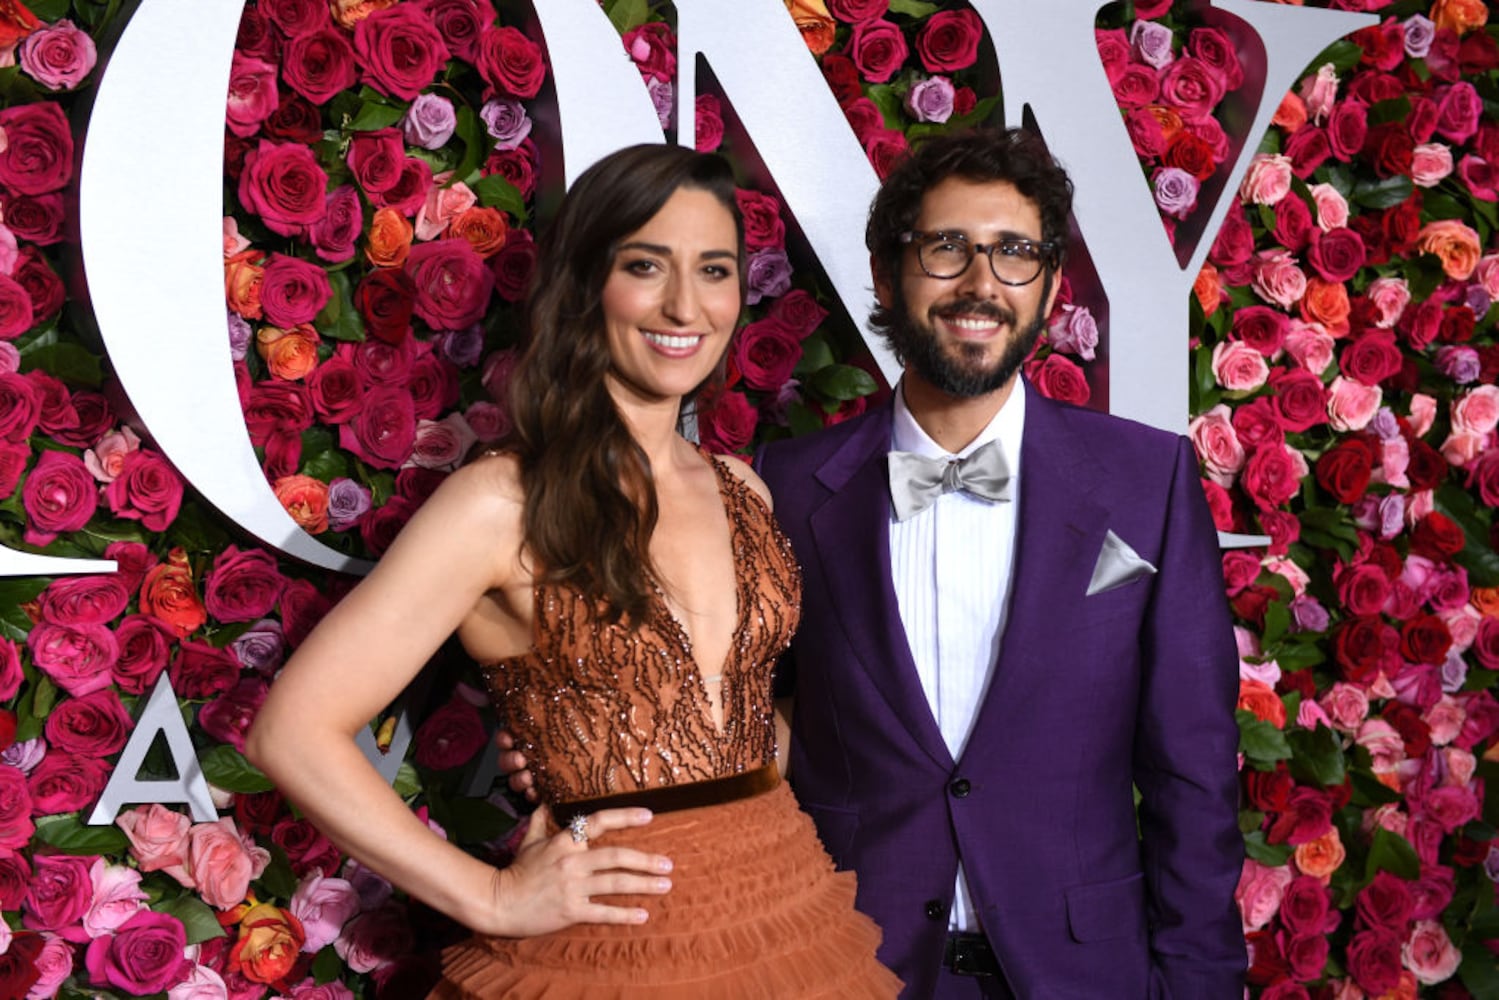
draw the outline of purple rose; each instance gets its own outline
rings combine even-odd
[[[95,513],[98,500],[98,488],[82,459],[70,453],[49,450],[43,453],[27,479],[22,490],[22,502],[27,515],[26,542],[42,546],[49,544],[60,532],[79,531]]]
[[[673,86],[670,82],[652,78],[646,81],[648,95],[652,103],[662,129],[670,128],[673,117],[675,99]]]
[[[790,289],[792,270],[787,254],[781,249],[764,249],[751,254],[748,259],[746,274],[746,304],[753,305],[765,298],[773,298],[784,294]]]
[[[368,489],[351,479],[341,477],[333,480],[329,485],[328,507],[329,525],[335,531],[345,530],[359,520],[371,508],[372,498]]]
[[[1438,370],[1458,384],[1468,384],[1477,380],[1481,370],[1481,360],[1476,350],[1466,345],[1446,345],[1437,349],[1434,356],[1434,361]]]
[[[1291,600],[1290,609],[1296,631],[1318,633],[1325,632],[1330,620],[1328,612],[1314,596],[1302,595]]]
[[[1130,37],[1131,48],[1136,58],[1141,62],[1158,70],[1163,69],[1174,61],[1174,55],[1172,47],[1173,33],[1170,28],[1156,22],[1147,20],[1136,20],[1133,26]]]
[[[452,136],[456,128],[456,115],[452,104],[448,99],[435,94],[423,93],[416,97],[401,122],[402,133],[409,144],[430,150],[440,149]]]
[[[1048,327],[1048,338],[1054,350],[1076,355],[1086,360],[1093,360],[1099,339],[1099,332],[1094,318],[1087,307],[1064,304],[1060,313]]]
[[[1155,200],[1162,213],[1178,219],[1185,219],[1196,206],[1200,185],[1192,174],[1178,167],[1163,167],[1155,172],[1152,179]]]
[[[259,620],[231,643],[229,647],[243,667],[270,676],[285,659],[285,640],[281,625],[276,619],[267,618]]]
[[[227,320],[231,357],[236,361],[242,361],[246,356],[253,335],[253,331],[248,321],[230,310],[227,314]]]
[[[87,33],[77,28],[71,20],[64,19],[38,29],[21,42],[17,55],[22,71],[51,90],[69,90],[79,85],[93,69],[97,59],[95,44]]]
[[[952,115],[955,90],[950,80],[942,76],[932,76],[920,81],[911,87],[907,94],[905,104],[906,108],[917,121],[939,123],[946,122]]]
[[[418,244],[411,249],[404,268],[416,284],[415,313],[435,330],[460,329],[479,322],[484,316],[494,284],[494,276],[481,257],[466,240],[449,238]]]
[[[185,928],[177,918],[143,908],[127,921],[115,933],[94,939],[87,948],[86,961],[91,980],[95,985],[112,987],[134,995],[146,995],[163,992],[187,976],[194,964],[182,955],[186,944]]]
[[[475,324],[462,329],[449,331],[442,336],[439,345],[442,356],[453,365],[460,367],[471,367],[477,365],[482,355],[484,344],[484,332],[482,326]]]
[[[1411,16],[1404,23],[1404,48],[1407,56],[1411,59],[1424,59],[1428,54],[1435,36],[1435,25],[1430,19],[1419,13]]]
[[[532,128],[532,123],[522,103],[516,99],[505,97],[497,97],[485,102],[480,111],[480,115],[490,136],[496,140],[496,149],[515,149],[528,137]]]

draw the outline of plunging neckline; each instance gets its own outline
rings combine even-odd
[[[714,472],[721,511],[728,528],[729,546],[735,605],[732,628],[722,662],[719,666],[719,705],[722,715],[722,726],[713,719],[713,700],[708,690],[707,676],[695,654],[695,642],[682,621],[673,609],[664,587],[655,572],[647,575],[661,616],[669,625],[669,631],[685,663],[690,664],[692,676],[698,690],[700,709],[709,728],[721,739],[730,729],[728,702],[724,695],[735,650],[735,637],[744,634],[746,603],[743,592],[743,583],[736,554],[742,548],[738,523],[729,508],[728,483],[726,477],[732,474],[698,445],[696,449]]]

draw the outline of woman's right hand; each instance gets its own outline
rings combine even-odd
[[[524,937],[550,933],[578,923],[639,924],[648,919],[645,909],[594,902],[594,897],[626,894],[659,895],[670,890],[671,859],[620,846],[592,847],[587,839],[576,840],[570,828],[549,835],[550,817],[544,806],[531,816],[529,827],[512,864],[496,872],[495,927],[485,931],[499,936]],[[610,831],[649,824],[653,814],[644,808],[605,809],[587,816],[586,833],[592,839]]]

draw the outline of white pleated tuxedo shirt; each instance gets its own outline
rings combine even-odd
[[[964,458],[997,437],[1010,473],[1011,501],[992,502],[962,491],[943,494],[930,507],[904,521],[890,520],[891,572],[900,615],[927,702],[954,760],[961,758],[996,663],[1009,603],[1018,508],[1021,445],[1025,408],[1024,380],[1017,379],[1014,391],[986,428],[956,456],[944,450],[923,431],[907,408],[899,388],[893,402],[892,449],[938,459]],[[979,930],[960,863],[948,928],[957,931]]]

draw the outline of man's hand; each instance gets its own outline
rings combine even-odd
[[[522,795],[529,802],[535,803],[539,801],[537,792],[534,786],[534,778],[528,767],[528,763],[523,753],[515,748],[515,740],[513,734],[507,729],[502,729],[497,732],[495,740],[499,752],[498,761],[499,770],[507,777],[508,784],[512,791]]]

